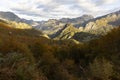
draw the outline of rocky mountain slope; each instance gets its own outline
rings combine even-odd
[[[109,14],[108,14],[104,16],[96,18],[87,23],[84,27],[85,27],[84,32],[88,32],[94,34],[100,35],[105,34],[112,29],[120,25],[120,11],[116,12],[113,13]]]
[[[60,40],[66,39],[70,39],[75,33],[80,32],[80,30],[76,28],[71,24],[66,24],[64,27],[55,34],[54,34],[51,36],[55,39],[59,39],[57,40],[61,39]]]

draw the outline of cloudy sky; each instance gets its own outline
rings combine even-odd
[[[92,15],[96,17],[96,16],[100,16],[111,12],[117,10],[119,10],[120,8],[120,0],[0,0],[0,11],[11,11],[15,13],[21,17],[22,18],[38,20],[42,20],[53,19],[53,18],[55,19],[64,18],[62,17],[67,18],[71,18],[78,17],[84,14],[88,14]]]

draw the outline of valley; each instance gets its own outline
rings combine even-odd
[[[46,21],[39,21],[29,20],[21,18],[14,13],[12,12],[6,12],[0,11],[0,80],[120,80],[120,26],[120,10],[101,16],[98,17],[94,17],[91,15],[84,14],[83,16],[72,18],[50,19]]]

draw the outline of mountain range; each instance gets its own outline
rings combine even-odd
[[[7,21],[8,23],[13,25],[13,27],[18,28],[24,29],[29,28],[29,29],[32,28],[42,31],[43,33],[48,35],[51,38],[56,40],[57,38],[57,40],[70,39],[74,39],[81,42],[85,42],[103,35],[110,31],[111,29],[115,28],[120,25],[120,11],[115,12],[99,17],[95,18],[91,15],[85,15],[75,18],[67,18],[57,19],[59,20],[55,19],[51,19],[47,21],[39,21],[29,20],[23,19],[19,17],[15,14],[11,12],[2,12],[1,10],[0,15],[0,19],[3,20]],[[19,28],[18,26],[19,24]],[[15,27],[16,26],[18,27]]]

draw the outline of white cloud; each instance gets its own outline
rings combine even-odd
[[[107,4],[111,4],[119,0],[102,0],[103,2],[103,3]]]
[[[86,11],[95,12],[93,11],[98,11],[99,9],[99,7],[94,4],[91,0],[78,0],[79,6]]]
[[[0,8],[1,11],[12,11],[21,16],[22,17],[30,19],[41,20],[43,19],[44,20],[51,18],[56,18],[69,17],[71,18],[80,16],[84,14],[92,14],[94,16],[102,15],[109,11],[119,7],[120,9],[120,4],[119,6],[120,0],[1,0],[0,5],[1,5]]]

